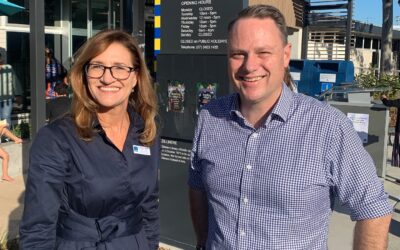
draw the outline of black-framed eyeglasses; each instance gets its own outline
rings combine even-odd
[[[87,64],[85,67],[85,72],[88,77],[98,79],[102,77],[107,69],[109,69],[111,73],[112,77],[118,80],[124,80],[128,79],[131,73],[137,70],[137,67],[119,66],[110,66],[110,67],[99,64]]]

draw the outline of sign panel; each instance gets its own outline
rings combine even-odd
[[[290,72],[290,74],[293,80],[296,81],[300,81],[301,79],[301,73],[299,72]]]
[[[175,0],[169,0],[161,4],[161,45],[160,53],[165,54],[226,54],[227,34],[228,36],[227,28],[230,21],[236,16],[239,11],[243,9],[243,0],[230,0],[228,5],[226,1],[220,0],[199,0],[195,1]]]
[[[320,77],[319,81],[322,82],[328,82],[335,83],[336,81],[336,74],[321,73],[320,76]]]
[[[349,113],[347,113],[347,117],[352,121],[354,129],[356,130],[359,136],[363,143],[368,143],[368,136],[369,118],[369,114]]]

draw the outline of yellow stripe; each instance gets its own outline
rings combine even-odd
[[[154,3],[156,5],[161,5],[161,0],[155,0]]]
[[[160,28],[161,26],[161,17],[159,16],[155,16],[154,22],[155,28]]]
[[[161,39],[159,38],[155,38],[154,41],[154,49],[156,50],[160,50],[161,48]]]
[[[157,62],[155,59],[153,65],[154,67],[154,71],[157,72]]]

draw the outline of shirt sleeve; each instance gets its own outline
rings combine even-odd
[[[154,170],[155,168],[154,179],[151,180],[151,182],[156,184],[153,185],[153,189],[150,194],[144,202],[142,208],[143,206],[143,211],[144,227],[146,235],[150,245],[150,249],[154,249],[155,250],[159,248],[159,233],[160,235],[159,229],[160,225],[159,220],[159,191],[158,174],[160,154],[160,143],[158,138],[156,144],[152,147],[155,147],[155,162],[155,166],[151,166]]]
[[[65,153],[57,139],[57,134],[46,126],[39,131],[36,138],[31,147],[30,154],[30,161],[27,180],[25,197],[24,210],[20,226],[20,249],[54,249],[56,237],[56,226],[64,182],[68,161]]]
[[[192,149],[191,153],[189,170],[188,185],[192,188],[197,189],[204,190],[204,188],[202,180],[202,172],[201,161],[199,158],[200,149],[201,145],[201,132],[203,129],[203,123],[205,113],[206,115],[206,110],[202,110],[199,115],[197,125],[196,127],[194,136]]]
[[[330,149],[327,154],[330,168],[329,170],[334,192],[338,197],[341,203],[350,210],[350,216],[353,221],[382,217],[391,213],[392,209],[388,201],[388,197],[384,190],[383,185],[376,173],[376,169],[372,158],[364,148],[360,139],[357,133],[352,126],[351,121],[344,117],[332,132],[332,137],[330,143]]]
[[[395,107],[399,108],[400,106],[400,99],[390,100],[385,98],[381,100],[383,101],[382,102],[385,106],[390,107]]]

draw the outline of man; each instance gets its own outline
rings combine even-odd
[[[331,107],[312,98],[292,92],[283,82],[285,70],[289,65],[291,45],[287,41],[287,32],[284,17],[275,7],[256,5],[243,10],[229,26],[228,51],[228,66],[230,78],[237,93],[211,102],[204,107],[200,113],[195,134],[189,176],[189,193],[192,218],[197,238],[198,249],[326,249],[329,219],[334,198],[338,197],[339,201],[349,209],[351,218],[355,221],[354,249],[385,249],[391,214],[391,209],[381,183],[377,177],[373,161],[366,151],[348,119],[343,114]]]
[[[0,120],[6,119],[8,126],[12,126],[11,117],[13,102],[14,97],[17,104],[22,104],[22,96],[21,98],[22,90],[21,85],[11,65],[6,64],[2,54],[0,52]]]

